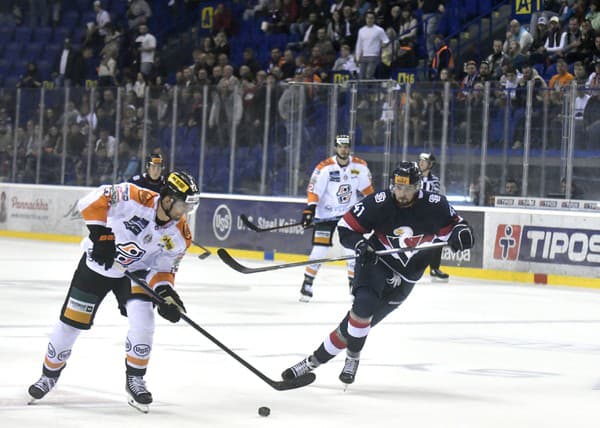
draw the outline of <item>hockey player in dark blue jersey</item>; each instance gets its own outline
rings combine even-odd
[[[354,300],[351,308],[339,325],[333,330],[312,354],[282,373],[284,379],[292,379],[311,371],[330,360],[346,348],[347,352],[345,364],[339,378],[345,384],[353,383],[358,367],[360,355],[370,329],[382,320],[406,299],[430,262],[431,254],[427,251],[400,252],[379,257],[375,251],[415,246],[431,242],[446,241],[455,252],[473,247],[474,241],[472,229],[463,218],[459,216],[443,195],[432,193],[421,189],[421,174],[416,162],[403,162],[393,171],[390,189],[369,195],[353,206],[338,223],[341,245],[355,250],[358,256],[353,287]],[[364,236],[373,232],[369,239]]]
[[[140,175],[135,175],[128,180],[128,182],[133,183],[141,187],[160,193],[160,190],[166,183],[165,177],[163,173],[164,168],[162,155],[159,153],[152,153],[147,157],[145,167],[147,171]]]

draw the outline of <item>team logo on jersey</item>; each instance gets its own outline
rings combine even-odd
[[[493,258],[501,260],[517,260],[521,241],[521,225],[500,224],[498,226],[494,246],[494,251]]]
[[[143,239],[143,241],[145,244],[149,244],[152,240],[152,234],[150,233],[146,235],[145,235]]]
[[[133,216],[130,220],[124,222],[125,227],[137,236],[138,235],[148,226],[149,222],[148,220],[141,218],[137,216]]]
[[[161,237],[160,241],[162,246],[168,250],[172,250],[175,246],[175,245],[172,238],[170,236],[166,235],[165,235]]]
[[[359,175],[360,173],[361,172],[357,169],[351,169],[351,174],[354,175]]]
[[[116,258],[117,262],[123,266],[128,266],[142,259],[146,252],[146,251],[142,249],[134,242],[126,242],[128,243],[118,244],[117,247],[117,254]]]
[[[340,185],[336,194],[339,203],[342,204],[347,204],[350,200],[352,196],[352,189],[350,185],[348,184],[343,184],[341,185]]]
[[[384,192],[378,192],[374,197],[374,199],[376,203],[380,203],[386,200],[386,193]]]
[[[144,189],[138,189],[138,197],[141,203],[144,205],[146,204],[148,200],[152,199],[153,195],[148,191]]]
[[[103,194],[109,201],[109,205],[114,205],[120,201],[129,201],[129,186],[125,184],[126,185],[113,185],[105,187]]]
[[[329,181],[334,182],[340,182],[340,172],[338,171],[330,171],[329,174]]]

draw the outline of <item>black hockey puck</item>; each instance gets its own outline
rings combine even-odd
[[[259,415],[265,417],[269,416],[270,414],[270,409],[269,407],[261,406],[263,407],[259,407],[258,412]]]

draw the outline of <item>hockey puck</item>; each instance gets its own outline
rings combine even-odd
[[[261,406],[263,407],[259,407],[258,412],[259,415],[265,417],[269,416],[270,414],[270,409],[269,407]]]

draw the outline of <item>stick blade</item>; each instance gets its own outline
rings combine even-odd
[[[230,267],[235,270],[242,273],[251,273],[252,270],[242,265],[233,258],[224,248],[220,248],[217,250],[217,254],[222,261]]]
[[[283,391],[288,390],[300,388],[308,385],[312,383],[316,380],[316,375],[313,373],[308,373],[290,380],[280,381],[276,381],[271,384],[273,388],[279,391]]]

